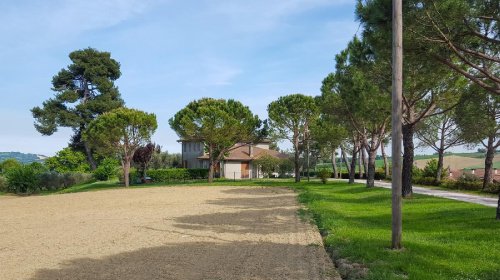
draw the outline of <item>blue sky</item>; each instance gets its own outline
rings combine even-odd
[[[18,151],[51,155],[67,145],[71,131],[65,128],[51,136],[41,136],[34,128],[30,109],[53,95],[50,82],[53,75],[69,64],[68,54],[73,50],[91,47],[110,52],[121,64],[122,77],[116,82],[127,106],[156,113],[159,125],[153,140],[169,151],[180,152],[176,134],[168,126],[168,119],[189,102],[202,97],[234,98],[241,101],[262,118],[266,118],[267,104],[282,95],[294,93],[318,95],[322,80],[334,67],[334,57],[356,33],[359,23],[354,20],[354,0],[298,0],[208,1],[113,0],[103,1],[93,0],[81,1],[73,0],[21,1],[0,2],[0,32],[2,39],[0,46],[0,132],[0,151]]]

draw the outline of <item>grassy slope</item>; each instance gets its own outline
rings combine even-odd
[[[494,220],[495,209],[473,204],[426,196],[416,195],[414,199],[404,201],[404,214],[403,237],[405,250],[398,252],[389,250],[391,231],[391,196],[389,190],[377,188],[367,189],[361,185],[352,186],[344,183],[336,183],[327,185],[309,185],[304,187],[300,197],[301,201],[306,204],[313,214],[319,227],[330,232],[325,241],[327,246],[333,247],[341,257],[367,265],[370,269],[369,279],[403,279],[407,276],[411,279],[497,279],[500,274],[500,240],[498,236],[500,232],[500,222]]]

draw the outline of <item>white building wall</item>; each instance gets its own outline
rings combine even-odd
[[[228,179],[241,179],[241,162],[239,161],[225,161],[223,167],[224,165],[224,177]]]

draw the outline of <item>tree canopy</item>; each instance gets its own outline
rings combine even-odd
[[[112,58],[110,52],[102,52],[92,48],[70,52],[69,57],[72,63],[55,75],[52,80],[52,89],[55,93],[54,97],[44,101],[42,107],[33,107],[32,112],[35,122],[35,127],[42,135],[51,135],[57,131],[59,127],[68,127],[73,129],[74,133],[71,140],[71,147],[85,151],[89,163],[94,170],[96,166],[91,151],[86,142],[82,140],[82,133],[90,122],[98,116],[104,113],[123,106],[124,103],[114,82],[120,77],[120,64]]]
[[[149,143],[152,135],[157,128],[156,116],[142,111],[126,108],[119,108],[103,114],[90,123],[84,132],[83,139],[88,142],[100,153],[106,155],[115,156],[121,160],[124,176],[125,186],[129,186],[129,176],[130,164],[137,149]]]
[[[290,95],[282,96],[268,105],[268,111],[270,127],[279,138],[283,139],[287,139],[291,141],[293,145],[295,155],[294,159],[295,169],[295,181],[300,182],[300,169],[299,158],[301,151],[301,146],[310,139],[308,135],[310,127],[317,117],[319,113],[319,109],[316,105],[315,101],[313,97],[300,94],[292,94]]]
[[[182,140],[199,141],[204,143],[205,149],[209,156],[209,183],[213,180],[215,166],[219,163],[235,144],[240,143],[249,143],[254,142],[257,138],[262,137],[260,128],[262,124],[257,115],[253,115],[249,108],[238,101],[231,99],[227,100],[221,99],[203,98],[198,100],[190,102],[187,106],[175,114],[175,116],[169,120],[169,124]]]

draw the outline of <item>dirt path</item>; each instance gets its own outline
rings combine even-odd
[[[450,199],[479,204],[491,207],[497,207],[498,199],[496,198],[485,197],[477,195],[462,193],[455,192],[451,191],[440,190],[428,188],[416,186],[412,187],[414,193],[422,194]],[[375,186],[385,188],[391,188],[391,183],[389,182],[375,181]],[[356,183],[360,183],[365,184],[367,180],[355,180]]]
[[[0,279],[229,279],[337,279],[333,265],[322,246],[322,241],[317,229],[297,215],[298,205],[295,194],[289,190],[276,188],[184,187],[111,190],[95,192],[32,197],[0,197]]]

